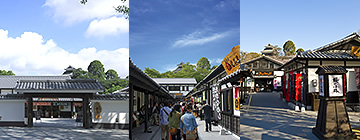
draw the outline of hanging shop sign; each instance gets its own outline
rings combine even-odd
[[[235,110],[240,110],[240,87],[236,87],[235,89],[234,96],[234,100]]]
[[[342,75],[329,75],[329,96],[332,97],[343,96],[343,85],[342,83],[343,79]]]
[[[51,106],[51,102],[33,102],[33,105],[36,106]]]
[[[101,119],[101,115],[102,109],[101,104],[98,102],[97,101],[94,105],[94,107],[95,119]]]
[[[240,69],[240,45],[236,45],[238,46],[234,46],[229,54],[223,59],[222,64],[224,68],[226,71],[227,75],[228,75],[234,72],[239,69]]]
[[[352,46],[350,54],[351,56],[355,56],[360,57],[360,47],[358,46]]]
[[[273,76],[273,72],[271,71],[258,71],[254,73],[256,74],[254,75],[259,76]]]
[[[324,76],[323,75],[319,75],[319,96],[324,96]]]
[[[70,106],[70,103],[68,102],[52,102],[52,105],[55,106]]]

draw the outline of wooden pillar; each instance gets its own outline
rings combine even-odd
[[[83,99],[83,111],[82,109],[83,113],[83,127],[87,129],[88,128],[90,128],[89,119],[90,118],[89,115],[90,110],[89,105],[89,98],[88,96],[84,96]]]
[[[133,85],[130,81],[129,86],[129,139],[132,140],[132,136],[133,120],[133,111],[134,113],[133,108],[133,100],[134,96],[133,91]]]
[[[70,108],[71,106],[71,114],[70,118],[73,118],[74,113],[72,112],[74,112],[73,107],[73,101],[69,102],[71,103]]]
[[[27,109],[28,119],[28,127],[33,127],[33,112],[32,114],[33,110],[32,112],[33,108],[33,101],[32,96],[29,96],[28,99],[28,105]]]
[[[145,111],[145,123],[144,132],[146,133],[148,128],[148,124],[149,116],[148,117],[149,113],[148,108],[149,101],[148,103],[149,95],[149,91],[145,91],[144,94],[145,94],[144,98],[145,96],[145,103],[144,107]]]

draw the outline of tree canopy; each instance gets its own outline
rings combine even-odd
[[[300,48],[295,52],[299,53],[297,52],[303,52],[305,51],[301,48]]]
[[[100,80],[100,81],[105,79],[104,66],[99,60],[96,60],[92,61],[88,67],[88,71],[91,77],[95,78],[96,79]]]
[[[91,62],[88,67],[88,71],[86,71],[80,68],[74,70],[73,72],[72,79],[97,79],[105,88],[104,94],[106,94],[111,93],[115,91],[123,88],[127,86],[128,86],[128,80],[124,79],[121,79],[118,74],[114,69],[109,69],[105,74],[104,71],[104,66],[99,60],[95,60]]]
[[[105,74],[106,81],[107,80],[114,79],[118,79],[119,77],[118,78],[118,73],[114,70],[113,69],[109,69]]]
[[[288,40],[288,42],[287,40],[283,46],[284,55],[286,56],[295,55],[295,50],[296,48],[294,43],[290,40]]]
[[[16,75],[10,70],[8,71],[4,70],[0,70],[0,75]]]
[[[206,57],[203,57],[199,59],[196,65],[193,65],[188,62],[182,65],[182,69],[180,71],[176,72],[171,71],[167,71],[163,73],[161,73],[158,71],[152,68],[145,68],[144,72],[152,78],[195,78],[197,82],[201,81],[204,77],[208,75],[211,71],[217,67],[216,65],[212,66],[211,65],[209,61]]]

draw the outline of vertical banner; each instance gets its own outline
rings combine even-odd
[[[240,87],[235,87],[234,98],[234,99],[235,110],[240,110],[240,96],[241,98],[240,93]]]
[[[324,96],[324,76],[323,75],[319,75],[319,96]]]
[[[302,77],[300,73],[297,73],[296,76],[296,85],[295,90],[296,88],[295,93],[295,99],[296,101],[300,101],[301,99],[301,87]]]

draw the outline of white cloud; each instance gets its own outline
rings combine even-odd
[[[50,8],[53,14],[54,19],[58,21],[63,21],[66,25],[70,25],[74,23],[76,23],[88,20],[108,18],[115,15],[119,15],[117,14],[113,7],[115,7],[121,5],[129,5],[129,1],[124,2],[126,3],[121,2],[121,0],[89,0],[85,5],[81,4],[80,5],[80,0],[46,0],[45,4],[43,6],[47,7],[51,7]]]
[[[97,37],[102,38],[108,35],[117,35],[120,33],[128,33],[129,31],[129,20],[126,20],[128,19],[113,16],[107,19],[97,20],[93,20],[90,24],[86,32],[86,36],[89,37]]]
[[[205,32],[201,31],[196,31],[192,33],[191,33],[180,38],[175,41],[172,46],[176,48],[180,48],[188,46],[201,45],[214,41],[215,41],[224,37],[228,35],[230,33],[228,32],[217,33],[211,34],[210,35]],[[207,35],[204,35],[205,34]]]
[[[1,49],[0,54],[0,69],[5,70],[11,70],[17,75],[60,75],[64,72],[64,68],[65,68],[69,65],[86,70],[91,61],[96,60],[100,60],[104,65],[106,70],[109,69],[115,69],[121,77],[126,77],[128,74],[129,50],[128,48],[120,48],[116,50],[98,50],[93,47],[81,49],[78,53],[71,53],[65,50],[60,47],[52,40],[44,40],[42,36],[36,33],[32,32],[27,32],[23,33],[20,37],[13,38],[8,36],[8,31],[0,29],[0,45]]]

